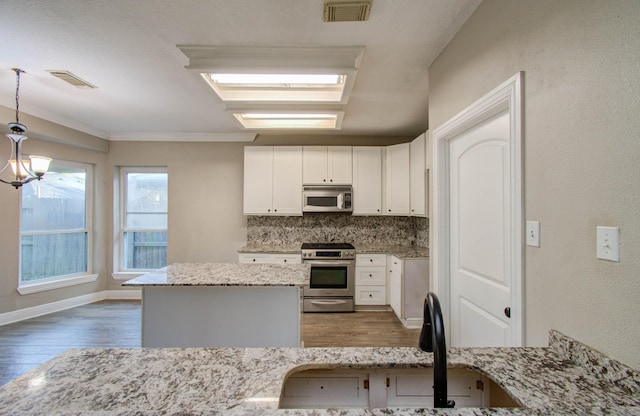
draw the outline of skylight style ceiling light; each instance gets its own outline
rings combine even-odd
[[[249,129],[334,129],[338,128],[338,124],[342,117],[342,113],[234,113],[234,115],[243,126],[243,127]]]
[[[22,152],[22,142],[28,138],[23,134],[27,132],[27,127],[19,122],[19,99],[20,75],[23,71],[17,68],[13,68],[16,74],[16,121],[8,123],[8,127],[13,132],[6,135],[10,140],[12,145],[11,156],[7,163],[0,171],[1,174],[11,165],[14,177],[11,181],[0,178],[0,182],[6,183],[18,189],[23,185],[36,179],[40,180],[48,170],[51,159],[47,157],[31,155],[28,160],[23,159]]]
[[[323,102],[338,103],[342,101],[347,75],[325,74],[283,74],[273,73],[247,74],[225,73],[202,73],[203,77],[220,97],[224,101],[273,102],[293,101],[310,102]]]
[[[230,111],[245,129],[340,129],[344,114],[344,109],[354,85],[356,76],[364,51],[364,46],[272,46],[224,45],[216,46],[178,45],[179,49],[189,58],[189,64],[186,68],[204,79],[225,104],[226,109]]]

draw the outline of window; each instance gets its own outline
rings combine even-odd
[[[120,169],[120,200],[119,219],[120,229],[118,241],[119,245],[119,259],[118,270],[123,272],[153,270],[167,265],[167,228],[168,206],[168,176],[166,168],[127,168]]]
[[[91,165],[55,160],[42,180],[31,182],[21,187],[20,245],[20,258],[19,291],[22,294],[96,280],[97,275],[89,275],[91,269],[92,169]]]

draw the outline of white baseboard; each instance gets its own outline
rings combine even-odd
[[[6,313],[0,315],[0,326],[24,320],[71,308],[107,299],[116,299],[120,300],[131,299],[141,299],[141,290],[131,289],[133,290],[108,290],[89,294],[77,297],[22,309]]]
[[[414,329],[417,328],[421,328],[423,324],[423,319],[419,318],[408,318],[403,320],[403,323],[405,327]]]

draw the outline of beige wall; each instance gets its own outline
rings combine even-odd
[[[200,143],[136,142],[112,142],[108,156],[108,164],[112,170],[108,187],[109,203],[113,203],[112,195],[114,171],[119,166],[168,166],[169,176],[168,262],[237,262],[237,249],[246,244],[246,218],[242,215],[243,163],[243,153],[244,143]],[[108,267],[111,272],[113,247],[109,247],[108,255],[109,263]],[[110,289],[119,286],[119,282],[110,280]],[[109,229],[112,234],[113,219],[109,218]]]
[[[94,218],[94,243],[93,272],[101,275],[95,283],[89,283],[25,295],[20,295],[17,291],[19,264],[18,258],[19,248],[19,226],[20,192],[7,184],[0,184],[0,313],[4,313],[58,301],[89,294],[106,289],[108,283],[106,271],[106,259],[104,255],[106,247],[105,200],[105,189],[106,153],[78,148],[29,138],[24,144],[23,150],[25,154],[41,154],[60,160],[68,160],[94,164],[95,195]],[[9,149],[9,141],[5,138],[0,138],[0,149],[8,155]],[[5,164],[4,157],[0,164]]]
[[[527,247],[525,252],[526,270],[526,345],[546,345],[549,329],[556,329],[636,368],[640,368],[640,160],[640,1],[564,0],[485,0],[430,68],[429,126],[432,131],[450,118],[517,72],[524,71],[524,116],[525,218],[541,222],[541,248]],[[621,230],[621,263],[596,260],[595,225],[619,226]]]

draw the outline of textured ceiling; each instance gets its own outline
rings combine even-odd
[[[20,106],[23,112],[104,138],[122,138],[175,136],[183,139],[244,132],[213,91],[200,79],[185,69],[188,59],[175,45],[262,45],[323,46],[364,45],[365,51],[341,130],[322,134],[387,136],[416,135],[427,128],[428,67],[479,4],[481,0],[373,0],[369,22],[322,22],[322,0],[1,0],[0,8],[0,105],[14,109],[15,75],[10,69],[17,66],[27,72],[22,77]],[[50,75],[46,70],[67,70],[96,86],[94,90],[77,89]],[[0,120],[3,125],[13,120]]]

